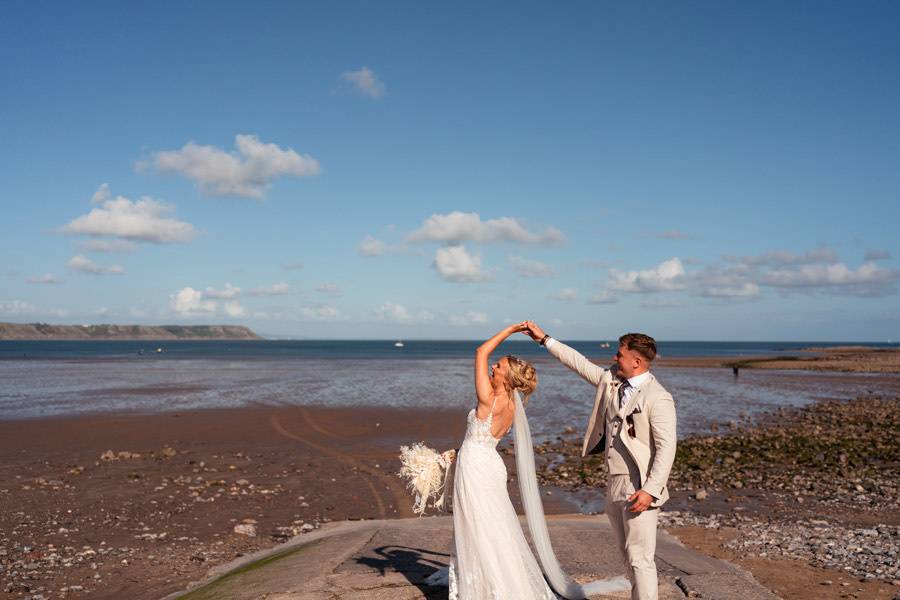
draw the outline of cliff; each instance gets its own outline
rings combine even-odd
[[[149,326],[141,325],[113,325],[109,324],[91,325],[52,325],[44,323],[19,324],[15,323],[0,323],[0,340],[210,340],[263,339],[247,327],[228,325],[194,325],[190,326],[174,325]]]

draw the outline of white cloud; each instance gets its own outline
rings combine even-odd
[[[398,322],[408,322],[412,320],[412,316],[406,307],[389,302],[387,302],[374,310],[374,312],[377,319],[382,320],[388,320]]]
[[[35,284],[58,284],[62,282],[52,273],[47,273],[39,277],[29,277],[27,280],[28,283]]]
[[[481,324],[486,324],[488,321],[488,317],[486,313],[475,311],[469,311],[461,315],[453,315],[449,317],[449,321],[452,325],[461,326],[467,326]]]
[[[748,299],[758,297],[760,293],[760,289],[756,279],[759,272],[758,268],[741,263],[734,265],[710,265],[687,276],[689,287],[701,296],[724,299]]]
[[[155,154],[151,162],[159,172],[179,173],[196,182],[203,193],[213,196],[234,196],[261,199],[273,181],[280,176],[313,176],[319,174],[320,166],[317,160],[308,155],[302,155],[290,148],[284,149],[275,144],[262,142],[254,135],[238,134],[235,138],[236,152],[229,153],[215,146],[206,146],[188,142],[179,150],[165,151]]]
[[[36,311],[35,306],[28,302],[19,300],[13,300],[9,301],[0,301],[0,314],[9,315],[23,315],[34,314]]]
[[[565,301],[571,302],[577,300],[577,293],[576,289],[572,288],[564,288],[548,296],[548,298],[556,300]]]
[[[95,316],[102,318],[106,318],[112,315],[113,311],[107,307],[101,307],[94,312]]]
[[[588,297],[587,303],[591,304],[612,304],[618,302],[618,297],[606,290],[603,290],[592,295]]]
[[[764,266],[775,267],[794,265],[824,263],[836,263],[837,259],[833,251],[826,247],[821,247],[800,255],[785,251],[770,251],[758,256],[741,256],[727,255],[723,258],[729,262],[736,262],[748,266],[760,267]]]
[[[402,244],[389,244],[368,234],[362,241],[357,248],[360,255],[364,257],[374,257],[389,254],[401,253],[406,251],[406,246]]]
[[[452,246],[444,248],[438,248],[433,264],[440,277],[447,281],[456,282],[478,282],[491,280],[491,276],[482,270],[480,257],[471,255],[467,251],[464,246]]]
[[[342,291],[338,285],[333,283],[322,283],[315,288],[315,292],[316,291],[320,293],[333,295],[337,296],[342,294]]]
[[[83,250],[91,252],[108,253],[128,253],[134,251],[136,244],[127,240],[119,239],[108,240],[102,239],[91,239],[81,242],[79,245]]]
[[[232,301],[224,303],[223,308],[224,311],[229,317],[236,318],[242,317],[246,315],[246,309],[237,301]]]
[[[178,316],[185,317],[200,315],[210,316],[220,314],[233,318],[245,317],[248,313],[246,308],[235,299],[240,293],[240,289],[227,282],[222,290],[208,287],[203,291],[197,290],[191,287],[185,287],[170,296],[169,306]]]
[[[388,247],[386,243],[377,239],[370,235],[367,235],[358,247],[359,254],[363,256],[370,257],[379,256],[385,254],[387,251]]]
[[[413,313],[404,306],[390,302],[386,302],[374,310],[374,314],[376,319],[390,322],[406,324],[428,322],[433,320],[434,316],[429,312],[424,310]]]
[[[528,278],[551,278],[556,275],[554,269],[541,261],[526,259],[520,256],[509,256],[508,259],[510,263],[519,275]]]
[[[646,293],[684,289],[685,285],[684,279],[685,271],[681,261],[676,257],[660,263],[657,267],[648,270],[621,272],[614,269],[610,269],[610,278],[609,289],[616,291],[634,293]]]
[[[505,217],[483,221],[477,213],[467,213],[455,211],[447,214],[435,214],[425,220],[421,227],[409,235],[409,240],[416,243],[429,242],[438,242],[450,244],[458,244],[468,241],[479,243],[489,243],[506,241],[524,244],[544,245],[562,242],[565,238],[558,229],[547,226],[541,234],[530,231],[517,219]]]
[[[59,229],[64,233],[97,236],[108,236],[130,240],[157,243],[165,243],[186,242],[193,238],[196,232],[193,225],[167,217],[175,208],[145,197],[133,202],[124,196],[111,197],[107,184],[103,184],[94,195],[91,204],[100,204],[87,214],[79,217]]]
[[[350,83],[360,92],[370,97],[378,99],[383,97],[385,93],[385,85],[376,75],[371,69],[364,66],[357,70],[344,72],[340,76],[341,79]]]
[[[102,183],[92,196],[90,200],[90,204],[94,205],[102,204],[113,198],[112,197],[111,192],[108,183]]]
[[[95,275],[102,275],[113,274],[117,275],[125,273],[125,269],[119,265],[103,266],[95,263],[83,255],[76,255],[68,261],[67,266],[74,270]]]
[[[760,287],[756,283],[747,281],[740,284],[720,286],[710,286],[701,291],[701,295],[718,298],[754,298],[760,296]]]
[[[787,291],[829,291],[834,293],[863,296],[880,296],[896,292],[896,284],[900,277],[900,271],[880,267],[870,261],[854,270],[841,263],[822,265],[802,265],[798,267],[774,269],[766,273],[761,280],[762,284]]]
[[[190,287],[185,287],[174,294],[170,295],[170,308],[176,313],[181,316],[190,316],[198,314],[211,314],[216,312],[218,308],[217,302],[205,299],[203,293]]]
[[[325,321],[330,320],[334,320],[340,317],[340,312],[336,307],[325,305],[318,305],[314,306],[301,307],[300,313],[303,318],[310,320],[321,320]]]
[[[253,288],[247,293],[252,296],[270,296],[285,295],[290,292],[290,286],[285,282],[279,282],[268,286]]]
[[[879,260],[887,260],[893,257],[890,252],[885,250],[871,249],[865,252],[864,260],[867,262]]]
[[[240,294],[241,288],[233,286],[229,283],[226,283],[223,289],[217,290],[211,287],[206,288],[203,293],[205,297],[219,299],[230,299],[234,298]]]

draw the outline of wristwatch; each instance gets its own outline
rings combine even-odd
[[[541,339],[539,342],[539,344],[544,347],[548,339],[550,339],[551,336],[549,334],[545,334]]]

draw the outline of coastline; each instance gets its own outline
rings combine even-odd
[[[900,349],[892,348],[870,348],[855,346],[841,346],[826,348],[813,347],[797,350],[798,356],[769,356],[765,355],[728,357],[676,357],[670,358],[662,357],[655,361],[654,366],[690,368],[721,368],[791,370],[802,370],[822,372],[865,373],[900,373]]]
[[[94,598],[156,599],[202,577],[210,568],[315,530],[329,521],[410,517],[412,500],[397,478],[399,445],[420,441],[441,449],[457,447],[465,431],[464,411],[457,408],[340,407],[260,405],[247,407],[31,418],[0,422],[0,591],[11,598],[79,592]],[[819,402],[802,409],[788,408],[727,424],[712,435],[694,434],[679,442],[679,461],[672,479],[672,498],[661,515],[663,526],[690,547],[739,563],[784,598],[808,599],[854,597],[892,598],[899,575],[843,569],[858,558],[855,547],[876,549],[881,557],[900,552],[897,439],[898,398],[868,396],[851,401]],[[589,513],[603,511],[603,474],[595,470],[578,486],[573,476],[587,470],[575,454],[580,443],[576,429],[569,428],[535,449],[547,514]],[[520,512],[510,436],[499,447],[510,474],[510,496]],[[784,452],[798,443],[828,443],[793,465]],[[829,544],[843,552],[827,560],[815,552]],[[874,448],[891,459],[869,465]],[[840,488],[836,481],[849,474],[854,481]],[[834,374],[851,382],[864,376]]]

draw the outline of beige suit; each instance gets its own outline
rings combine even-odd
[[[673,398],[652,374],[632,395],[626,405],[620,408],[618,400],[621,383],[613,369],[606,369],[591,362],[576,350],[556,340],[548,340],[547,347],[549,352],[596,387],[595,400],[582,447],[582,457],[604,451],[611,473],[627,473],[610,475],[607,495],[607,514],[618,541],[632,586],[632,599],[637,600],[655,600],[657,596],[657,576],[654,558],[658,509],[668,498],[667,480],[675,457],[676,441],[676,414]],[[639,488],[654,497],[650,510],[639,513],[628,512],[627,497]],[[626,465],[611,464],[610,460],[623,461]],[[633,437],[628,431],[630,422],[634,427]],[[618,451],[611,454],[609,448],[614,446]]]

